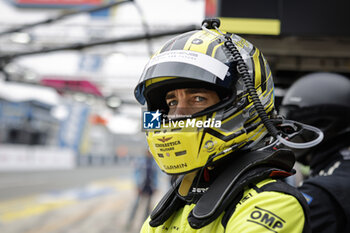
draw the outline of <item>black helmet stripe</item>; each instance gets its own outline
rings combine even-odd
[[[253,63],[252,68],[252,83],[255,85],[256,72],[254,62],[254,58],[252,55],[250,58],[252,65]],[[256,86],[255,88],[257,88]],[[255,48],[254,49],[255,51]]]
[[[194,31],[196,32],[189,32],[184,34],[177,37],[172,40],[168,41],[169,42],[165,44],[160,51],[160,53],[171,50],[180,50],[184,49],[185,46],[188,41],[194,34],[198,32],[199,31]],[[217,40],[213,40],[208,46],[207,49],[206,54],[210,56],[212,56],[213,51],[216,45],[217,46],[219,44]],[[203,37],[204,35],[199,35],[198,39],[200,39],[201,36]],[[190,51],[191,46],[190,44],[190,47],[188,48]]]
[[[254,55],[256,51],[256,47],[253,47],[249,54],[251,58],[252,56],[253,58],[253,54]]]
[[[217,138],[221,139],[223,141],[227,142],[235,138],[244,133],[245,133],[245,130],[241,129],[243,130],[238,130],[238,131],[232,134],[226,136],[217,131],[213,130],[215,129],[209,128],[205,130],[207,131],[206,132],[211,135],[215,136]]]
[[[218,45],[218,42],[215,40],[211,42],[208,46],[208,48],[206,52],[207,55],[212,56],[213,50],[216,45]]]
[[[266,92],[266,71],[264,61],[261,53],[259,53],[259,58],[258,56],[259,60],[260,69],[261,77],[261,88],[263,94],[265,90]]]

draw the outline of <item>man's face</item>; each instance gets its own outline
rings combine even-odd
[[[215,91],[209,90],[202,88],[187,88],[183,89],[178,89],[170,91],[166,94],[166,102],[169,108],[168,116],[174,115],[181,116],[192,115],[205,109],[219,102],[220,99]]]

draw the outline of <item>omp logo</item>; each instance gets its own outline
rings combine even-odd
[[[255,206],[255,208],[251,213],[249,217],[251,217],[246,221],[251,222],[257,224],[273,232],[278,232],[278,230],[282,229],[285,223],[285,220],[284,220],[275,214],[270,211],[263,209],[259,207]]]
[[[158,140],[164,143],[167,141],[170,141],[168,140],[172,139],[172,137],[166,138],[163,136],[164,137],[156,140]]]

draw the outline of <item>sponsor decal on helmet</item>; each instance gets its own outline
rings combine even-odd
[[[175,142],[171,142],[160,144],[162,143],[156,143],[155,146],[158,147],[168,147],[178,145],[182,143],[179,141],[173,141]]]
[[[177,62],[189,64],[203,69],[211,73],[222,80],[224,80],[229,67],[225,64],[217,59],[202,53],[194,51],[178,50],[170,50],[172,51],[167,51],[159,54],[153,57],[146,66],[144,70],[148,70],[151,67],[158,64],[170,62]]]
[[[203,43],[203,40],[198,38],[195,38],[192,42],[192,44],[194,44],[198,45]]]
[[[278,230],[282,229],[284,225],[286,222],[282,218],[268,210],[255,206],[254,210],[251,212],[249,217],[246,221],[251,222],[257,224],[273,232],[277,232]]]
[[[248,47],[249,47],[249,43],[247,43],[247,41],[245,39],[241,38],[240,40],[235,42],[236,45],[241,48]]]
[[[186,150],[182,150],[184,151],[175,152],[175,156],[181,156],[186,154],[188,152]]]
[[[179,145],[182,143],[179,141],[174,141],[172,142],[157,143],[153,144],[156,145],[154,146],[161,149],[158,149],[162,152],[170,151],[175,150],[175,147],[173,146]],[[164,137],[160,139],[157,140],[161,141]],[[171,138],[173,137],[169,138],[169,141]]]
[[[187,154],[187,151],[186,150],[182,150],[182,151],[175,152],[175,156],[181,156]],[[164,157],[163,153],[158,153],[158,155],[160,158],[164,158]],[[164,151],[168,150],[167,148],[163,149],[162,148],[159,150]],[[167,155],[165,156],[170,157],[170,154],[168,153],[165,154]],[[173,146],[170,150],[174,150]]]
[[[179,169],[187,167],[187,163],[179,163],[181,164],[169,165],[164,165],[164,168],[168,170]]]
[[[166,138],[164,135],[163,138],[158,139],[160,138],[156,139],[164,143],[165,142],[170,140],[171,139],[173,138],[171,137]]]
[[[215,146],[217,143],[217,141],[209,140],[205,142],[204,147],[205,149],[206,147],[207,152],[211,152],[214,151],[215,147]]]

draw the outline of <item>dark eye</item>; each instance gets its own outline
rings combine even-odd
[[[206,98],[201,96],[195,96],[195,98],[194,98],[196,102],[200,102],[206,100]]]
[[[174,106],[178,103],[177,102],[176,100],[171,100],[167,102],[167,104],[169,107]]]

